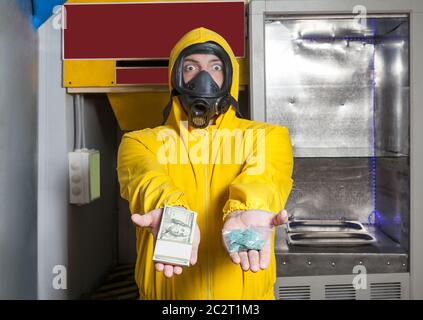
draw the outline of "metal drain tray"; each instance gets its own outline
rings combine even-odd
[[[320,232],[314,231],[316,232],[303,232],[287,233],[287,240],[289,245],[314,246],[348,246],[367,245],[376,242],[376,240],[374,236],[366,232]]]
[[[358,221],[327,220],[294,220],[288,222],[286,226],[287,232],[366,232],[366,230],[362,224]]]

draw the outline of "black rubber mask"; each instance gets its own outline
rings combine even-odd
[[[209,42],[192,45],[183,50],[175,63],[173,78],[174,89],[179,97],[184,110],[188,117],[190,125],[196,128],[204,128],[208,126],[211,118],[215,115],[218,115],[226,112],[231,104],[232,100],[230,89],[232,82],[232,65],[229,57],[225,50],[216,43]],[[193,54],[212,54],[218,57],[223,63],[223,70],[224,80],[221,88],[217,84],[209,73],[205,70],[201,71],[186,84],[183,80],[183,63],[185,58]]]

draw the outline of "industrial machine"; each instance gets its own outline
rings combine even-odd
[[[418,129],[413,114],[419,103],[417,86],[423,70],[418,68],[417,53],[423,49],[423,41],[416,28],[423,23],[423,6],[416,1],[402,4],[394,1],[365,1],[358,7],[348,1],[327,2],[254,0],[249,3],[250,67],[250,95],[252,119],[265,121],[285,126],[289,129],[294,151],[294,185],[286,207],[291,219],[287,227],[278,229],[276,238],[277,280],[274,293],[278,299],[407,299],[416,292],[421,281],[417,267],[422,256],[417,247],[420,237],[417,225],[422,207],[417,190],[421,170],[414,164],[420,151],[416,143]]]

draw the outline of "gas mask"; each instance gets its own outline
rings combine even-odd
[[[209,73],[203,70],[199,72],[196,76],[186,83],[179,97],[185,112],[188,116],[190,125],[196,128],[203,128],[207,127],[212,117],[219,114],[224,113],[228,110],[230,103],[229,99],[230,95],[226,92],[222,91]]]
[[[193,128],[203,128],[208,127],[211,117],[227,112],[231,104],[239,111],[238,105],[235,99],[231,96],[230,91],[232,83],[232,64],[229,56],[223,48],[214,42],[207,42],[192,45],[184,49],[178,57],[173,68],[172,80],[174,89],[171,96],[178,96],[184,110],[188,117],[189,123]],[[215,82],[213,78],[207,71],[203,70],[199,72],[185,84],[183,77],[184,67],[184,61],[186,57],[193,54],[212,54],[218,57],[222,61],[223,67],[223,75],[224,79],[221,87]],[[165,110],[164,115],[165,121],[170,111],[170,110]],[[170,109],[168,104],[166,109]]]

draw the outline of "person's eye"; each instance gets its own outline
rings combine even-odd
[[[222,65],[218,64],[216,64],[212,66],[212,70],[215,71],[222,71],[223,69]]]
[[[191,71],[195,71],[197,69],[196,66],[195,66],[191,64],[187,65],[184,66],[184,71],[191,72]]]

